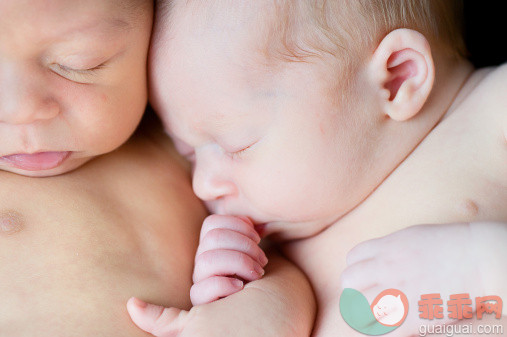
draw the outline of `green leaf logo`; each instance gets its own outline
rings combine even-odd
[[[361,333],[368,335],[382,335],[390,332],[394,330],[403,323],[408,312],[408,301],[406,295],[398,289],[387,289],[381,292],[370,305],[364,295],[355,289],[347,288],[343,290],[340,299],[340,311],[343,318],[349,326]]]

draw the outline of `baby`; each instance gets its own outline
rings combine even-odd
[[[128,317],[124,304],[133,295],[152,301],[163,298],[162,305],[190,308],[189,294],[193,262],[198,240],[199,229],[206,214],[203,206],[191,191],[188,167],[181,159],[157,123],[147,118],[134,136],[127,141],[138,125],[147,103],[146,60],[153,19],[153,2],[144,0],[115,0],[67,1],[14,0],[0,2],[0,298],[0,337],[41,336],[146,336]],[[293,267],[294,288],[302,289],[297,281],[303,278],[302,273]],[[307,325],[311,325],[312,315],[305,313]],[[296,299],[287,305],[298,307]],[[263,312],[251,311],[258,317]],[[306,292],[311,295],[311,289],[307,285]],[[48,178],[35,179],[28,176]]]
[[[139,123],[145,108],[147,98],[146,79],[146,57],[150,35],[152,6],[148,1],[143,0],[123,1],[97,1],[93,3],[65,1],[3,1],[0,10],[0,133],[2,140],[0,155],[0,169],[28,176],[53,176],[73,170],[94,157],[115,150],[130,137]]]
[[[258,253],[240,234],[206,239],[210,229],[234,230],[245,235],[243,217],[250,219],[261,231],[279,241],[282,252],[308,275],[319,306],[313,336],[361,336],[341,319],[339,303],[343,288],[358,289],[370,303],[383,289],[397,288],[407,295],[409,307],[406,321],[390,335],[406,336],[417,334],[418,325],[436,323],[419,318],[418,302],[423,294],[439,293],[445,304],[451,294],[468,293],[472,299],[476,296],[497,295],[507,299],[505,260],[507,233],[507,155],[506,146],[507,66],[475,70],[465,58],[459,19],[459,2],[450,1],[192,1],[174,0],[162,7],[156,25],[151,58],[152,102],[181,153],[193,163],[193,190],[216,216],[204,227],[194,274],[194,288],[208,279],[214,280],[201,304],[233,293],[231,275],[245,277]],[[181,314],[178,310],[130,303],[129,311],[135,322],[159,337],[176,330],[186,332],[196,315]],[[243,290],[225,299],[232,305]],[[238,258],[229,251],[233,250],[251,258]],[[203,252],[215,255],[202,260]]]
[[[146,62],[153,17],[153,3],[145,0],[95,0],[79,1],[1,0],[0,5],[0,296],[0,337],[67,336],[147,336],[129,320],[124,304],[130,296],[134,295],[153,300],[163,298],[169,301],[164,304],[188,308],[192,267],[200,226],[206,212],[191,191],[187,169],[163,135],[149,123],[125,144],[141,120],[147,100]]]

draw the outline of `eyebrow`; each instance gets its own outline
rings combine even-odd
[[[67,35],[77,33],[79,33],[93,29],[101,29],[101,27],[108,29],[119,31],[128,31],[132,29],[132,25],[125,21],[121,19],[115,18],[111,18],[106,20],[98,20],[81,26],[73,27],[68,30],[63,32],[61,35]]]

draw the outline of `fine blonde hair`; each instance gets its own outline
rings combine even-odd
[[[409,28],[422,33],[429,41],[433,50],[438,49],[443,55],[451,57],[463,57],[467,54],[462,35],[462,1],[456,0],[274,0],[274,13],[266,51],[276,54],[290,61],[301,61],[308,57],[326,53],[342,57],[347,56],[357,60],[372,52],[389,32],[399,28]]]
[[[444,56],[456,59],[467,55],[462,33],[462,0],[271,0],[259,15],[267,20],[262,30],[264,45],[260,46],[260,50],[268,60],[281,60],[295,62],[305,62],[316,56],[326,54],[334,56],[345,63],[357,63],[372,52],[389,32],[399,28],[407,28],[415,30],[423,34],[429,42],[433,51],[437,51]],[[244,5],[244,0],[180,0],[180,5],[190,4],[199,9],[209,7],[226,9],[236,5]],[[164,26],[170,23],[175,0],[156,0],[156,21],[164,22]]]

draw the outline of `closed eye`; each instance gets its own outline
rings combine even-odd
[[[237,151],[232,152],[228,152],[229,156],[233,159],[238,159],[242,157],[247,150],[251,148],[251,147],[257,143],[257,142],[254,143]]]
[[[105,66],[105,62],[94,67],[85,69],[76,69],[68,67],[58,64],[58,65],[61,69],[65,69],[66,71],[81,72],[87,72],[87,73],[96,71],[104,67]]]
[[[61,64],[55,63],[49,66],[52,71],[64,78],[75,82],[82,83],[86,83],[91,80],[95,74],[100,70],[104,68],[106,64],[106,62],[98,65],[94,67],[86,69],[77,69],[71,68]]]

